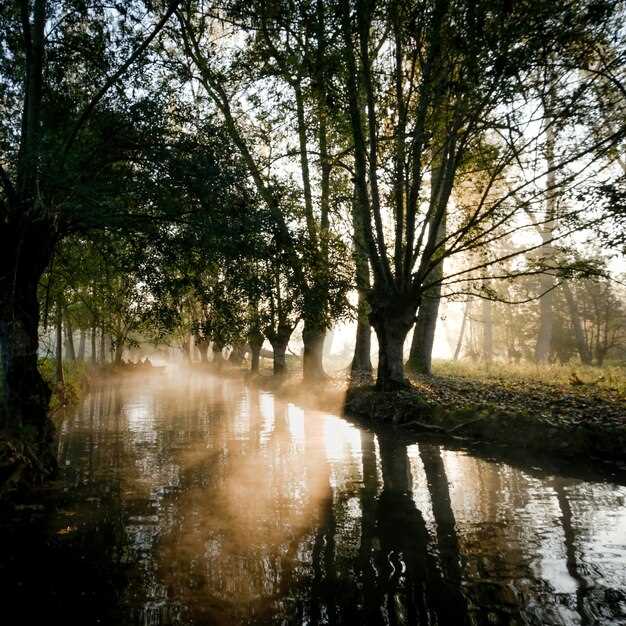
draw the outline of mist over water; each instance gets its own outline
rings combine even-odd
[[[23,507],[19,524],[7,519],[1,529],[3,591],[8,605],[18,606],[23,620],[44,616],[55,623],[168,624],[626,624],[626,487],[522,470],[428,443],[406,446],[392,433],[377,436],[334,415],[303,409],[243,382],[190,373],[183,376],[165,375],[97,387],[60,427],[58,454],[62,474],[41,509]],[[38,589],[38,603],[30,601],[31,589]]]

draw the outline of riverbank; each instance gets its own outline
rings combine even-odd
[[[55,430],[65,411],[74,407],[88,390],[95,374],[89,365],[81,361],[67,362],[63,363],[64,382],[60,385],[56,379],[56,365],[53,359],[39,359],[39,369],[41,374],[51,391],[48,413],[50,418],[49,431],[41,441],[42,434],[27,428],[0,431],[0,501],[15,492],[40,484],[54,476],[56,469],[56,455],[54,450]]]
[[[491,444],[508,449],[518,456],[527,452],[538,456],[599,464],[608,463],[621,473],[626,472],[626,399],[620,389],[586,383],[579,378],[574,384],[560,380],[552,384],[529,378],[498,379],[497,374],[485,378],[458,372],[454,375],[416,376],[412,378],[412,389],[394,392],[380,392],[368,385],[349,387],[342,379],[330,379],[321,384],[304,386],[295,376],[281,381],[268,376],[249,378],[253,383],[286,397],[296,404],[344,415],[375,427],[388,426],[407,435],[429,435],[441,441],[475,444]]]

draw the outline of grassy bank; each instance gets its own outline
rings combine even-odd
[[[537,385],[555,385],[567,390],[577,389],[583,393],[606,393],[619,397],[626,397],[626,367],[622,365],[609,364],[601,368],[574,363],[564,365],[550,364],[543,365],[531,363],[510,364],[494,363],[490,365],[468,361],[434,360],[433,365],[433,374],[438,377],[463,378],[479,382],[518,386],[522,384]]]
[[[518,365],[494,364],[490,367],[469,362],[438,361],[434,365],[434,374],[429,376],[411,375],[412,389],[406,391],[382,393],[367,385],[349,388],[342,374],[319,386],[302,385],[299,371],[294,371],[281,382],[266,376],[256,377],[257,384],[269,388],[296,403],[327,411],[341,413],[377,425],[389,424],[405,433],[426,433],[444,439],[488,443],[556,458],[607,460],[626,467],[626,371],[623,367],[609,366],[601,369],[592,367],[524,364]]]
[[[56,376],[56,364],[54,359],[46,358],[41,358],[39,362],[40,373],[52,391],[49,410],[52,416],[56,415],[62,409],[73,405],[77,403],[81,396],[89,388],[89,381],[92,374],[92,369],[90,365],[81,361],[63,362],[64,379],[64,383],[61,385],[57,383]]]

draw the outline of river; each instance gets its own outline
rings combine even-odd
[[[172,374],[96,387],[58,427],[59,478],[35,502],[24,502],[13,516],[2,520],[0,537],[3,614],[19,611],[20,619],[3,623],[104,624],[441,624],[626,624],[626,486],[557,475],[426,442],[406,446],[391,432],[376,435],[337,416],[302,408],[241,381],[196,374]]]

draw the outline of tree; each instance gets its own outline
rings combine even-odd
[[[367,251],[373,274],[373,285],[369,292],[370,320],[379,339],[378,387],[383,390],[404,387],[403,345],[427,289],[441,283],[459,282],[477,266],[436,279],[433,274],[443,259],[483,247],[500,237],[493,232],[502,225],[506,231],[523,228],[516,219],[520,212],[502,183],[508,168],[521,164],[537,141],[543,141],[547,128],[532,128],[527,110],[520,102],[531,93],[538,68],[546,67],[546,50],[559,48],[572,64],[585,63],[579,47],[567,47],[570,35],[587,27],[589,39],[597,32],[596,15],[603,24],[606,13],[580,10],[572,16],[572,6],[548,15],[541,3],[511,6],[482,1],[468,9],[465,3],[441,1],[412,3],[384,2],[353,2],[341,0],[339,10],[343,41],[345,96],[354,148],[355,183],[366,236]],[[450,215],[446,237],[440,240],[440,227],[449,209],[448,201],[453,188],[463,183],[461,163],[489,137],[498,137],[496,157],[484,172],[487,182],[479,189],[480,202],[463,214]],[[534,172],[532,180],[520,180],[514,191],[531,187],[533,197],[544,197],[546,191],[533,184],[552,170],[575,164],[580,172],[583,157],[615,144],[622,131],[598,142],[589,139],[581,149],[572,144],[553,167]],[[563,109],[571,110],[591,85],[584,81],[564,97]],[[438,188],[422,200],[428,179]],[[362,92],[366,100],[365,112],[359,102]]]
[[[2,57],[3,77],[2,92],[7,96],[0,133],[4,154],[0,163],[1,198],[0,267],[0,285],[1,425],[10,430],[29,425],[47,461],[53,464],[46,448],[53,427],[46,414],[50,394],[37,369],[39,307],[37,291],[39,280],[51,261],[57,243],[65,235],[68,216],[64,209],[79,188],[84,174],[94,172],[92,145],[78,143],[113,86],[145,52],[174,11],[176,3],[171,3],[146,36],[138,41],[138,28],[131,26],[136,10],[124,10],[120,17],[126,25],[121,39],[111,38],[118,46],[91,47],[87,25],[91,24],[102,36],[101,43],[106,42],[106,22],[100,19],[106,13],[99,2],[92,12],[82,11],[79,2],[76,6],[42,0],[14,2],[1,16]],[[96,76],[100,84],[94,93],[88,89]],[[76,45],[85,44],[86,53],[75,55]],[[101,54],[92,54],[96,48]]]

